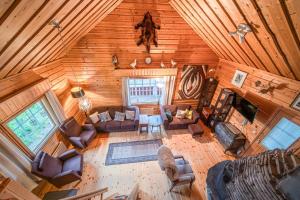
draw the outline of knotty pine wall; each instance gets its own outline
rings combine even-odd
[[[255,139],[272,115],[278,106],[282,106],[286,109],[296,111],[300,116],[300,112],[290,108],[290,105],[296,97],[300,90],[300,82],[298,81],[275,75],[265,71],[256,69],[252,67],[244,65],[221,59],[220,59],[215,76],[216,76],[219,81],[218,87],[214,96],[212,104],[214,105],[221,90],[221,88],[233,88],[239,90],[248,99],[254,103],[258,105],[260,111],[258,112],[253,124],[248,123],[245,127],[242,128],[243,116],[233,109],[232,110],[227,120],[233,124],[241,130],[246,135],[249,144]],[[284,84],[284,88],[280,89],[275,89],[272,96],[270,93],[266,94],[262,94],[258,92],[260,89],[255,86],[255,82],[259,80],[264,84],[266,84],[270,81],[273,81],[272,85],[276,86],[280,84]],[[247,77],[242,87],[243,88],[237,88],[231,84],[231,81],[236,69],[243,71],[248,73]]]
[[[216,55],[169,4],[167,0],[159,1],[144,0],[142,4],[132,0],[124,0],[120,5],[75,45],[62,60],[66,68],[66,75],[74,85],[75,80],[72,71],[71,67],[73,68],[80,83],[84,87],[87,94],[93,101],[93,106],[110,105],[122,105],[121,84],[121,78],[113,75],[114,68],[111,63],[113,53],[117,55],[120,63],[120,68],[129,68],[129,64],[135,59],[137,59],[137,68],[159,68],[161,59],[167,67],[170,67],[170,59],[174,59],[178,64],[177,87],[178,85],[182,67],[185,64],[207,64],[210,66],[216,66],[218,59]],[[158,36],[158,48],[152,45],[150,55],[145,52],[145,47],[141,46],[137,47],[135,43],[139,36],[141,31],[134,31],[134,25],[141,21],[146,11],[150,11],[155,22],[161,25],[161,30],[157,30]],[[150,65],[143,64],[146,56],[151,56],[153,61]],[[195,102],[188,102],[197,104]]]

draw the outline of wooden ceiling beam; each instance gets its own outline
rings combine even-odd
[[[220,51],[219,50],[211,40],[210,38],[206,37],[204,33],[200,30],[194,22],[190,20],[189,19],[187,15],[182,9],[177,6],[176,2],[172,1],[170,1],[170,4],[179,14],[193,29],[211,48],[219,57],[224,59],[228,59],[229,58]]]

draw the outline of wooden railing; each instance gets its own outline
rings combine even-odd
[[[106,188],[99,189],[94,191],[88,192],[78,195],[72,197],[68,197],[60,200],[86,200],[96,197],[100,197],[100,200],[104,199],[103,198],[103,194],[108,191],[108,190],[107,186]]]

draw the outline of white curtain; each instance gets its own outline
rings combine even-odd
[[[126,77],[123,77],[122,80],[122,96],[123,106],[127,106],[129,105],[128,96],[128,79],[130,78]]]
[[[30,159],[22,152],[12,143],[6,138],[0,130],[0,170],[3,175],[12,179],[20,183],[29,190],[31,191],[33,189],[37,186],[36,180],[38,180],[37,178],[30,173],[31,169],[31,166]]]
[[[161,104],[164,105],[170,105],[172,102],[173,92],[174,94],[175,81],[176,77],[174,76],[166,76],[164,77],[165,81],[165,90],[162,90]]]
[[[61,123],[66,120],[65,112],[64,112],[63,108],[56,95],[52,90],[49,90],[45,95],[50,105],[54,112],[57,117],[58,121]]]

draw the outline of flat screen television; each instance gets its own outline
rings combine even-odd
[[[246,118],[249,122],[253,123],[255,116],[257,112],[258,108],[254,105],[238,94],[236,92],[235,98],[233,102],[233,107]]]

